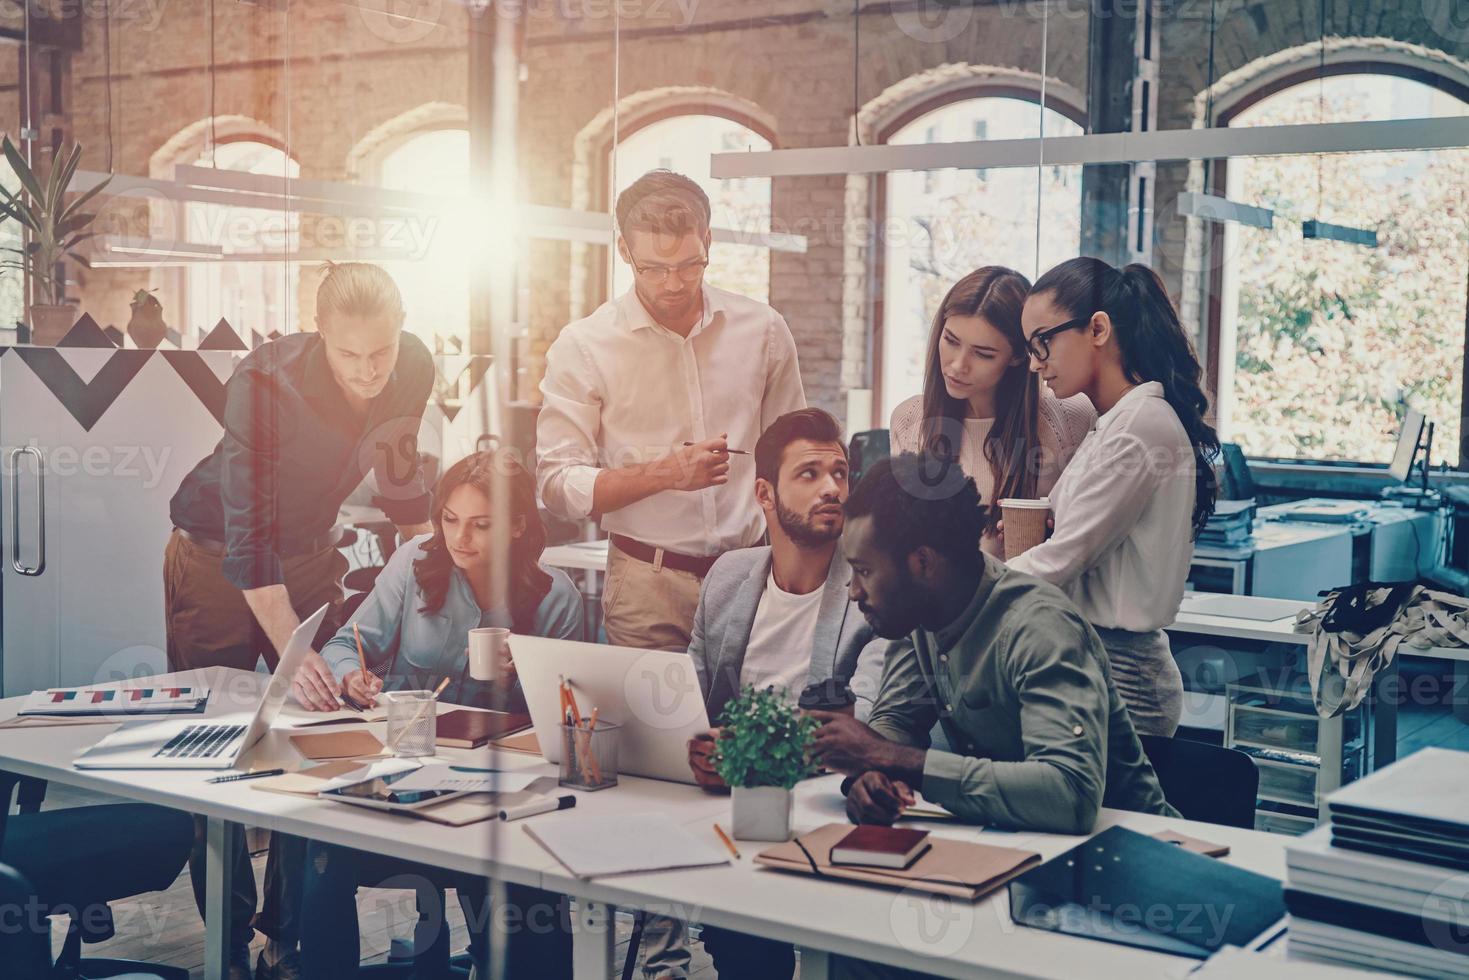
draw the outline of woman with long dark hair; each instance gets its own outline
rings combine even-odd
[[[440,700],[480,706],[524,706],[512,677],[497,685],[468,676],[467,631],[480,626],[508,627],[517,633],[564,638],[579,638],[582,624],[581,598],[565,573],[539,564],[545,541],[530,474],[504,454],[478,453],[455,463],[438,482],[432,498],[432,534],[415,537],[394,553],[354,617],[323,647],[322,654],[347,695],[370,705],[382,689],[434,689],[444,676],[451,679]],[[570,978],[570,935],[564,900],[553,893],[509,884],[505,894],[522,922],[543,921],[547,928],[493,931],[501,917],[485,913],[485,880],[311,840],[307,848],[303,886],[301,956],[303,975],[318,980],[358,976],[359,935],[355,894],[358,886],[415,887],[422,912],[437,911],[438,930],[415,947],[415,970],[434,977],[448,972],[449,933],[442,911],[443,889],[455,887],[471,928],[471,953],[487,977],[490,944],[505,943],[507,975]],[[509,568],[505,603],[495,602],[492,555],[494,496],[503,486],[509,494]],[[357,624],[368,668],[363,672],[352,627]]]
[[[1021,313],[1030,284],[1021,273],[999,266],[986,266],[967,274],[950,288],[935,314],[928,344],[923,392],[902,402],[892,413],[890,428],[893,453],[926,452],[956,458],[965,474],[973,478],[987,507],[983,551],[999,557],[1001,553],[996,529],[1000,512],[994,501],[1007,497],[1045,497],[1091,426],[1095,413],[1086,398],[1056,399],[1027,368],[1025,339],[1021,327]]]
[[[1022,319],[1032,368],[1059,398],[1084,393],[1099,414],[1095,427],[1050,493],[1055,525],[1053,537],[1009,562],[1011,567],[1044,578],[1066,591],[1099,633],[1109,654],[1113,677],[1140,733],[1173,735],[1182,711],[1182,681],[1163,630],[1177,615],[1192,554],[1192,541],[1213,511],[1218,490],[1212,464],[1220,448],[1217,434],[1206,420],[1209,402],[1201,386],[1202,369],[1160,277],[1146,266],[1134,264],[1120,270],[1094,257],[1067,260],[1041,277],[1026,300]]]

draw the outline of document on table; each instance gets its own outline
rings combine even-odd
[[[324,781],[317,788],[317,792],[321,793],[351,785],[420,768],[421,763],[413,759],[388,758],[378,762],[365,764],[338,777]]]
[[[647,813],[589,818],[581,817],[573,810],[565,812],[572,818],[527,821],[525,831],[572,873],[583,878],[729,864],[730,856],[710,830],[706,839],[694,835],[663,813]]]
[[[542,776],[538,773],[501,771],[490,772],[461,770],[449,765],[433,764],[423,766],[393,783],[393,791],[453,791],[470,793],[489,792],[505,793],[522,791]]]

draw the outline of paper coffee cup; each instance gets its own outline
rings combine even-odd
[[[511,631],[507,628],[489,627],[469,629],[469,674],[474,679],[484,681],[493,679],[496,661],[509,638]]]
[[[1050,509],[1049,499],[1044,497],[1039,499],[1007,498],[998,501],[1002,512],[1001,517],[1004,523],[1004,542],[1005,560],[1010,560],[1045,540]]]

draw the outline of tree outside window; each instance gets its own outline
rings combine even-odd
[[[1227,193],[1231,199],[1276,210],[1274,229],[1226,225],[1220,339],[1220,431],[1250,454],[1272,457],[1389,462],[1405,407],[1412,407],[1436,423],[1434,460],[1458,464],[1467,290],[1469,279],[1469,149],[1236,159],[1227,164]],[[1315,79],[1264,98],[1230,120],[1232,126],[1280,125],[1462,115],[1469,105],[1414,80],[1378,73]],[[1377,248],[1302,237],[1302,220],[1312,219],[1378,231]]]

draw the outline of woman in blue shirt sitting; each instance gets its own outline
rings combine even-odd
[[[537,512],[533,480],[522,467],[494,453],[477,453],[452,466],[435,487],[432,515],[434,533],[414,538],[395,552],[357,612],[321,651],[346,695],[370,705],[382,689],[434,689],[445,676],[451,680],[440,700],[482,707],[515,707],[521,699],[513,676],[498,682],[476,680],[468,675],[467,636],[472,627],[504,626],[520,634],[579,639],[582,627],[581,597],[565,573],[539,564],[546,534]],[[304,976],[317,980],[356,977],[359,965],[359,934],[355,896],[358,886],[415,887],[424,916],[415,939],[415,967],[427,977],[447,969],[450,940],[442,911],[444,887],[456,888],[472,933],[470,950],[486,976],[492,921],[557,922],[561,928],[520,928],[505,936],[507,976],[569,977],[571,952],[564,897],[516,884],[506,886],[507,899],[520,913],[509,917],[487,915],[485,879],[314,841],[308,845],[302,903],[301,962]],[[511,514],[508,607],[494,608],[491,575],[492,489],[498,479],[509,489]],[[352,624],[360,630],[367,671],[359,661]]]

